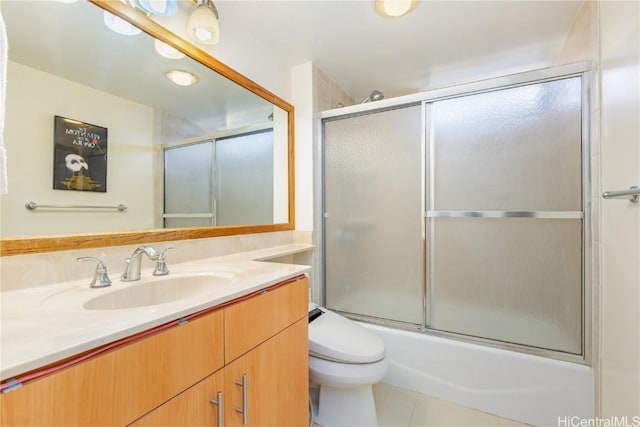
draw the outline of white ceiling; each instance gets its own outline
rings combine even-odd
[[[310,60],[331,77],[356,100],[362,99],[374,89],[382,90],[387,97],[515,72],[549,66],[557,54],[582,2],[557,0],[548,1],[528,0],[492,1],[422,0],[410,14],[400,18],[384,18],[375,13],[374,0],[217,0],[223,42],[226,27],[241,27],[291,67]],[[131,64],[148,52],[152,56],[144,61],[145,69],[166,67],[148,46],[130,44],[98,50],[93,37],[99,32],[107,32],[98,9],[79,2],[72,6],[50,1],[2,0],[1,5],[10,36],[10,56],[24,56],[24,63],[53,73],[59,67],[70,65],[71,78],[77,81],[113,77],[120,72],[130,75]],[[230,110],[245,109],[254,99],[245,99],[229,87],[229,95],[222,99],[223,90],[215,89],[215,106],[204,97],[198,98],[207,105],[191,100],[185,90],[169,87],[175,94],[168,95],[164,90],[147,90],[139,95],[139,101],[162,109],[179,117],[225,117]],[[144,84],[117,78],[124,86],[121,90],[130,95],[154,83],[166,88],[168,84],[161,73],[155,82],[148,77]],[[85,67],[100,62],[96,57],[108,60],[108,67],[95,77]],[[44,19],[36,26],[41,30],[35,33],[21,23],[26,15],[34,22],[36,13]],[[197,64],[180,61],[179,67],[193,71],[205,78],[214,73],[203,73]],[[178,99],[198,106],[197,113],[182,111]],[[32,49],[54,46],[53,56],[44,55]],[[207,81],[198,85],[197,92],[202,93],[202,87],[217,87]],[[94,43],[91,47],[72,45],[79,42]],[[194,7],[183,0],[180,6],[190,10]],[[138,68],[136,75],[154,76]],[[73,10],[86,15],[82,18],[71,14]],[[121,62],[124,66],[122,72],[116,69]],[[254,109],[264,116],[260,105]],[[95,23],[87,24],[90,14]],[[58,25],[53,29],[46,29],[49,24]],[[69,59],[62,59],[63,54],[72,55]],[[100,85],[87,80],[84,84]],[[105,39],[118,39],[112,34]],[[65,19],[71,23],[60,26]]]
[[[582,2],[578,1],[540,1],[536,0],[488,1],[422,0],[411,13],[400,18],[384,18],[376,13],[373,0],[217,0],[223,41],[225,25],[241,25],[292,66],[311,60],[356,99],[362,99],[374,89],[391,94],[427,89],[514,72],[549,66],[557,53]]]

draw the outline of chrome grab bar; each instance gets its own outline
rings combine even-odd
[[[116,209],[121,212],[126,210],[127,206],[123,204],[119,204],[116,206],[85,205],[46,205],[38,204],[32,201],[25,202],[25,208],[29,210],[34,210],[38,208],[66,209]]]
[[[633,203],[638,203],[640,198],[640,187],[636,186],[631,186],[628,190],[616,191],[607,191],[602,194],[602,197],[606,199],[619,198],[625,198],[629,199]]]

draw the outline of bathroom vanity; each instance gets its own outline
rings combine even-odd
[[[212,425],[299,426],[308,424],[308,343],[307,316],[308,280],[303,274],[307,267],[251,261],[244,265],[263,265],[236,280],[230,291],[194,299],[166,304],[174,314],[165,313],[144,327],[134,326],[127,335],[115,332],[131,321],[124,312],[137,312],[139,316],[145,308],[130,308],[116,311],[124,318],[114,318],[112,322],[121,324],[109,333],[113,340],[101,347],[90,348],[47,365],[57,366],[66,361],[80,360],[0,394],[0,423],[4,426],[53,425],[129,425],[144,426],[173,425]],[[61,330],[59,340],[43,337],[44,342],[66,341],[65,332]],[[3,384],[8,372],[21,369],[13,366],[3,372]],[[72,294],[64,304],[77,304]],[[186,270],[195,271],[205,267],[203,263]],[[81,324],[83,315],[84,309],[76,313]],[[101,316],[104,312],[99,310],[87,316]],[[22,371],[13,378],[27,378]],[[46,363],[32,372],[47,368]],[[84,287],[75,291],[86,294]],[[166,322],[166,316],[175,317]],[[89,329],[96,326],[88,322]]]

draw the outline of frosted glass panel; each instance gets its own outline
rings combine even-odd
[[[495,211],[578,211],[582,209],[581,190],[581,93],[581,77],[571,78],[461,97],[433,103],[433,163],[435,198],[434,210],[456,211],[478,210]]]
[[[165,213],[210,213],[212,208],[211,193],[211,173],[210,175],[212,150],[211,141],[187,146],[165,150],[164,157],[164,177],[165,195],[164,193]],[[211,225],[210,220],[206,225]]]
[[[421,229],[422,199],[421,108],[416,106],[324,122],[325,210],[325,294],[327,307],[341,311],[413,323],[422,324],[423,244]]]
[[[215,189],[216,211],[216,225],[262,224],[273,223],[273,216],[274,185],[273,178],[265,180],[265,177],[273,177],[274,154],[273,149],[273,131],[268,131],[229,138],[216,140],[215,157]]]
[[[435,329],[578,354],[581,354],[582,284],[581,220],[479,219],[439,218],[435,220],[433,242],[434,263],[431,286],[431,327]]]

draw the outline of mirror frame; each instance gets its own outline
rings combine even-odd
[[[6,256],[91,248],[150,243],[165,241],[185,240],[247,234],[295,230],[294,139],[294,107],[277,96],[179,36],[174,34],[142,13],[118,1],[108,0],[87,0],[91,3],[122,18],[139,28],[144,32],[172,46],[194,60],[286,111],[288,118],[288,207],[289,219],[287,223],[208,227],[179,228],[97,233],[85,233],[69,235],[33,236],[0,239],[0,256]]]

